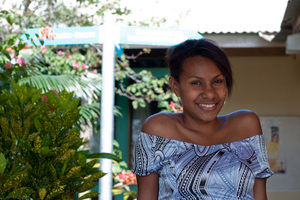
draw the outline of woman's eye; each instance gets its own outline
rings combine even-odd
[[[200,81],[194,81],[193,80],[192,85],[202,85],[202,82]]]
[[[216,85],[222,85],[224,82],[224,80],[220,79],[216,79],[218,80],[214,80],[213,84]]]

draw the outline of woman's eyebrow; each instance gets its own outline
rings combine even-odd
[[[205,79],[196,75],[192,75],[189,77],[187,78],[194,78],[201,79]],[[223,73],[221,73],[213,77],[214,79],[220,77],[220,76],[224,76]]]
[[[221,73],[219,74],[213,78],[217,78],[221,76],[225,76],[223,75],[225,74]]]

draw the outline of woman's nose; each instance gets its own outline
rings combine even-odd
[[[205,98],[212,99],[214,96],[215,98],[215,88],[213,86],[209,85],[208,85],[204,87],[202,92],[202,96]]]

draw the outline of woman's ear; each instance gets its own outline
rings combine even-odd
[[[179,96],[180,98],[180,93],[178,81],[176,80],[175,79],[175,78],[171,76],[169,79],[169,84],[172,90],[178,98]]]

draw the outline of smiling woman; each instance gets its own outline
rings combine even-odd
[[[138,199],[147,200],[170,199],[266,199],[266,178],[270,177],[273,173],[270,169],[267,159],[266,149],[258,117],[253,112],[246,110],[240,110],[222,116],[218,115],[224,104],[226,98],[231,92],[233,82],[231,68],[226,55],[214,42],[206,39],[188,40],[169,49],[166,56],[171,76],[169,80],[172,90],[181,100],[183,108],[183,113],[161,113],[150,116],[144,123],[139,138],[135,144],[133,172],[137,175],[138,191]]]

